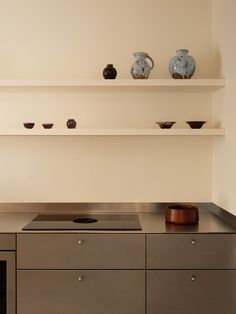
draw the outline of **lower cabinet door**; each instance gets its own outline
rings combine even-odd
[[[151,271],[147,271],[147,314],[236,314],[236,271],[232,270],[196,270],[198,271],[190,270],[187,271],[183,270],[160,270],[155,270]]]
[[[17,313],[20,314],[145,314],[145,271],[139,270],[84,270],[80,271],[68,270],[42,270],[23,270],[17,272]]]

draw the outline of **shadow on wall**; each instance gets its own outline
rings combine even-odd
[[[222,60],[220,51],[218,47],[214,47],[216,48],[213,48],[213,73],[215,78],[220,78],[222,75],[222,63],[221,59]]]

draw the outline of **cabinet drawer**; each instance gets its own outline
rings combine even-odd
[[[16,248],[16,235],[14,234],[0,234],[0,250],[15,250]]]
[[[145,236],[134,234],[19,234],[17,240],[17,268],[20,269],[143,269],[145,266]]]
[[[179,234],[157,235],[147,235],[147,268],[150,269],[236,269],[236,234],[203,234],[199,235],[193,234]]]
[[[224,314],[222,313],[232,314],[236,314],[236,271],[232,270],[201,270],[195,271],[191,270],[181,270],[177,271],[171,270],[151,270],[147,272],[147,314],[155,314],[159,313],[164,314],[198,314],[202,313],[213,314]]]
[[[17,300],[18,314],[73,314],[78,313],[85,314],[145,314],[145,271],[135,270],[98,270],[100,271],[90,270],[74,271],[70,270],[62,271],[56,270],[52,271],[40,270],[22,270],[17,272],[17,287],[18,295]]]

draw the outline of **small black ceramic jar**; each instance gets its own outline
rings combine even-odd
[[[67,123],[67,127],[68,129],[72,129],[76,128],[76,121],[73,119],[68,119]]]
[[[117,75],[117,71],[116,70],[113,66],[113,64],[107,64],[106,68],[104,68],[103,73],[103,77],[106,79],[115,79]]]

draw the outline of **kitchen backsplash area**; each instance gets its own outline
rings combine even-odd
[[[169,136],[134,135],[116,136],[68,136],[64,134],[56,136],[43,128],[42,123],[53,123],[52,132],[66,129],[68,119],[75,119],[77,123],[76,130],[83,129],[125,129],[160,129],[155,121],[177,121],[171,129],[191,129],[185,121],[198,120],[207,121],[202,130],[221,127],[212,118],[212,99],[215,92],[209,89],[188,88],[176,89],[167,84],[165,88],[130,86],[115,87],[109,86],[91,86],[91,80],[104,80],[102,72],[107,64],[113,63],[117,71],[116,81],[120,79],[134,80],[130,73],[134,51],[147,51],[156,64],[148,79],[171,79],[168,67],[170,59],[174,56],[177,49],[188,48],[196,61],[196,72],[191,80],[213,78],[211,32],[211,1],[194,1],[194,5],[187,0],[175,1],[133,1],[128,4],[124,1],[118,2],[105,0],[97,2],[80,2],[71,0],[69,7],[66,1],[35,2],[34,6],[27,0],[23,8],[6,2],[1,17],[9,26],[12,37],[8,37],[1,29],[2,41],[1,68],[0,79],[7,80],[37,79],[42,80],[63,80],[67,83],[62,86],[29,86],[21,80],[22,86],[0,84],[0,124],[4,134],[0,135],[1,155],[1,185],[0,198],[2,202],[112,202],[211,201],[212,191],[212,174],[213,136],[187,136],[183,135]],[[73,86],[74,80],[85,80],[89,82],[83,86]],[[35,122],[33,130],[24,129],[23,123]],[[32,131],[39,131],[40,135],[30,136]],[[146,22],[140,24],[140,19]],[[94,10],[89,10],[93,6]]]
[[[1,136],[2,151],[1,156],[3,168],[1,172],[3,182],[0,194],[2,201],[132,201],[209,201],[211,196],[212,156],[212,136],[49,136],[26,136],[31,134],[32,130],[28,129],[24,136]],[[5,121],[5,129],[9,120],[11,128],[24,129],[22,121],[35,121],[34,131],[40,129],[42,134],[47,131],[42,127],[41,123],[46,121],[54,123],[53,130],[60,129],[66,129],[66,119],[75,118],[77,122],[76,130],[90,128],[159,129],[155,122],[159,120],[174,120],[178,122],[171,128],[191,129],[184,121],[198,119],[207,121],[207,128],[213,125],[211,121],[211,95],[207,93],[160,93],[153,91],[116,91],[107,90],[89,91],[81,93],[79,89],[75,91],[66,90],[63,94],[58,88],[58,93],[49,94],[35,91],[31,94],[5,95],[0,93],[0,97],[8,98],[8,105],[4,112],[9,114]],[[17,97],[17,106],[11,103],[13,97]],[[10,167],[4,167],[11,161]]]

